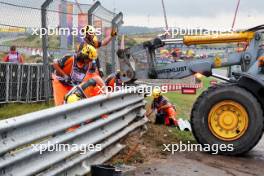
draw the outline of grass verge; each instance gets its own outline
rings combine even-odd
[[[51,102],[47,104],[45,103],[41,103],[23,104],[17,103],[1,105],[0,108],[0,120],[1,120],[17,116],[25,114],[32,112],[38,111],[40,110],[49,108],[54,106],[53,102]]]

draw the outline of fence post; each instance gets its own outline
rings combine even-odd
[[[20,88],[21,74],[21,66],[19,63],[18,67],[17,80],[17,87],[16,98],[17,96],[16,101],[18,101],[19,103],[20,99],[19,94],[21,87]]]
[[[44,86],[45,98],[46,102],[49,102],[49,84],[48,84],[50,80],[49,69],[48,51],[48,36],[46,33],[43,37],[42,35],[42,40],[43,58],[44,76]],[[47,12],[46,10],[49,5],[53,0],[47,0],[42,4],[41,9],[41,27],[47,29]]]
[[[36,101],[39,101],[41,99],[39,98],[41,93],[40,90],[40,82],[41,78],[40,80],[41,76],[40,71],[40,67],[41,66],[37,65],[37,86],[36,90],[37,88],[36,93]]]
[[[7,63],[6,72],[6,102],[10,101],[9,100],[9,93],[10,79],[10,64]]]
[[[88,11],[88,25],[93,25],[93,12],[102,4],[98,1],[96,1],[90,8]]]
[[[29,103],[30,99],[30,83],[31,71],[31,67],[32,66],[28,65],[28,69],[27,80],[27,84],[26,99],[26,103]]]
[[[112,65],[111,63],[112,67],[112,73],[114,73],[116,68],[116,52],[117,48],[116,47],[117,41],[117,37],[115,37],[117,36],[113,37],[112,41],[111,50],[111,59]],[[111,23],[112,23],[112,27],[114,27],[119,28],[123,23],[123,15],[120,11],[120,13],[116,15],[113,19]]]
[[[19,92],[19,101],[24,101],[22,99],[23,85],[24,71],[24,65],[25,64],[21,65],[21,75],[20,80],[21,78],[20,82],[20,86],[19,84],[20,87]]]
[[[64,0],[60,0],[60,10],[61,12],[59,14],[59,20],[60,18],[59,27],[62,28],[66,28],[68,27],[67,22],[68,8],[67,10],[68,2]],[[63,55],[67,54],[68,50],[68,35],[66,34],[59,36],[60,40],[60,54]]]

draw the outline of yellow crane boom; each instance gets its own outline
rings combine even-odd
[[[188,46],[190,45],[207,44],[226,43],[245,42],[250,42],[253,38],[255,34],[254,32],[232,32],[234,33],[223,34],[205,35],[198,35],[184,36],[183,39],[183,43]]]

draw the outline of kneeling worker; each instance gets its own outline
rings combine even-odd
[[[161,90],[156,88],[157,89],[154,89],[152,93],[152,97],[154,98],[151,106],[152,110],[156,110],[157,114],[156,115],[155,123],[158,124],[164,124],[165,122],[165,125],[169,126],[171,125],[178,126],[178,122],[176,118],[177,113],[174,107],[168,100],[168,99],[161,95]]]
[[[75,86],[73,85],[78,85],[82,82],[90,68],[92,63],[94,62],[90,62],[97,59],[97,53],[96,49],[92,46],[90,45],[86,45],[78,54],[71,56],[66,56],[59,60],[56,60],[53,65],[55,72],[52,76],[53,80],[53,91],[55,103],[56,106],[61,105],[64,103],[64,96]]]

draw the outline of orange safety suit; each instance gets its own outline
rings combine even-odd
[[[86,74],[89,69],[89,64],[85,64],[84,62],[78,61],[77,57],[78,56],[75,55],[71,56],[66,56],[59,60],[57,62],[64,73],[70,77],[72,83],[66,82],[62,76],[55,72],[52,76],[53,80],[52,82],[53,86],[53,91],[55,104],[56,106],[61,105],[64,103],[64,96],[71,90],[74,85],[77,85],[81,83],[86,75]]]
[[[162,121],[164,121],[165,125],[173,125],[178,126],[178,123],[176,118],[177,114],[177,113],[173,105],[163,96],[159,96],[159,97],[153,100],[152,107],[153,109],[157,109],[157,114],[156,119],[157,121],[157,118],[162,118]],[[165,106],[166,104],[166,108],[162,108],[160,107]]]

